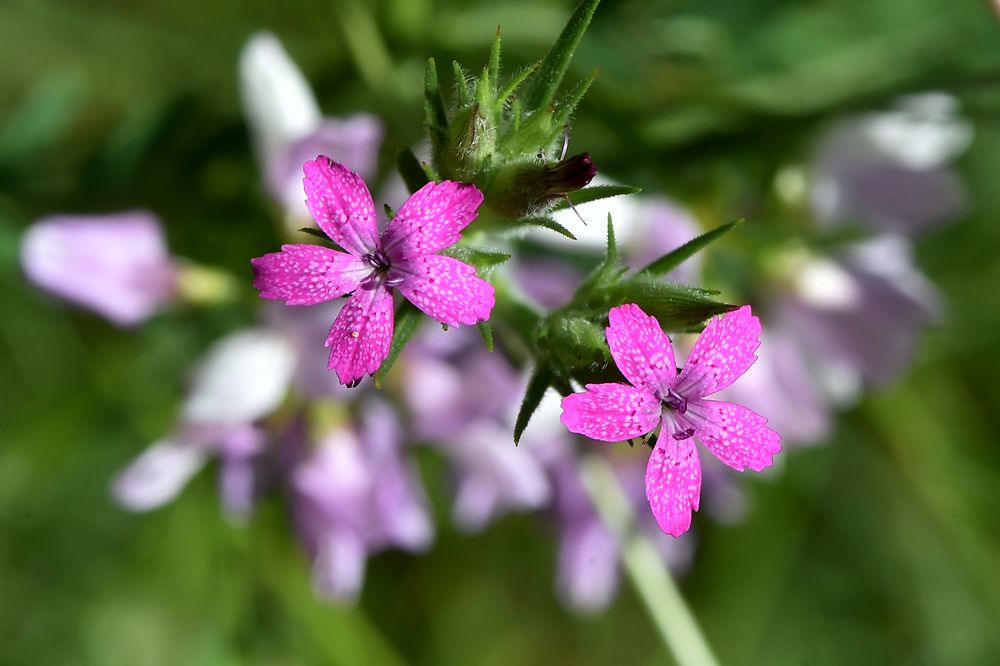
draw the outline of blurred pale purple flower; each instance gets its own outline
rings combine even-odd
[[[374,175],[383,132],[382,124],[377,117],[369,114],[357,114],[341,119],[322,116],[318,103],[306,79],[273,34],[262,31],[251,37],[243,47],[239,65],[242,102],[268,193],[286,209],[288,228],[293,231],[309,222],[309,213],[304,204],[306,196],[302,184],[302,165],[318,155],[326,155],[369,178]]]
[[[403,392],[414,419],[414,434],[440,448],[455,467],[457,485],[453,516],[457,526],[468,531],[477,531],[508,509],[523,510],[543,507],[550,499],[550,487],[540,455],[543,448],[525,444],[515,449],[511,435],[516,407],[526,382],[499,354],[487,352],[477,334],[468,330],[455,330],[443,336],[424,337],[406,349]]]
[[[837,396],[845,400],[852,399],[863,384],[881,386],[896,378],[911,360],[921,331],[940,317],[942,305],[936,290],[913,265],[910,245],[905,239],[886,235],[864,242],[850,245],[834,258],[805,258],[791,269],[792,290],[777,302],[773,318],[774,326],[797,341],[807,353],[810,361]]]
[[[891,111],[868,113],[840,121],[822,137],[812,167],[812,183],[809,195],[811,206],[818,220],[828,226],[860,221],[876,232],[915,233],[960,215],[965,205],[965,193],[958,176],[949,167],[950,162],[967,148],[972,138],[972,125],[958,115],[958,102],[944,93],[926,93],[902,98],[897,108]]]
[[[276,409],[284,399],[295,364],[295,352],[285,338],[271,331],[251,329],[236,332],[217,342],[208,352],[195,371],[190,390],[183,403],[178,426],[170,436],[153,444],[114,479],[112,490],[117,501],[125,508],[135,511],[151,510],[171,501],[212,454],[220,459],[220,479],[223,503],[230,516],[240,517],[246,514],[253,502],[254,490],[253,458],[263,449],[264,436],[255,423]]]
[[[418,478],[403,459],[398,422],[391,408],[379,401],[366,403],[361,413],[359,427],[338,427],[325,434],[313,449],[303,445],[304,456],[294,465],[290,479],[295,521],[302,539],[313,560],[313,582],[318,594],[334,600],[349,601],[357,597],[361,590],[367,557],[381,550],[396,547],[415,552],[425,551],[433,539],[433,527]]]
[[[96,312],[119,326],[131,326],[141,323],[174,300],[178,289],[178,273],[175,260],[169,254],[159,220],[148,211],[130,211],[115,214],[88,216],[53,216],[40,219],[26,230],[21,247],[21,261],[27,277],[39,286],[67,300]]]

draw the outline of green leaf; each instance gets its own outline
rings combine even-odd
[[[448,126],[448,122],[442,95],[435,62],[433,58],[428,58],[426,65],[424,83],[424,96],[425,120],[429,130],[432,143],[437,149],[446,140],[445,133]]]
[[[493,43],[491,49],[487,73],[491,90],[495,95],[499,79],[500,56],[501,48],[501,35],[500,26],[498,25]]]
[[[487,250],[460,245],[455,245],[443,251],[443,253],[473,266],[477,268],[481,276],[507,261],[511,258],[510,254],[494,250]]]
[[[324,245],[325,245],[340,252],[346,252],[346,250],[330,239],[322,230],[311,227],[305,227],[298,230],[322,241]]]
[[[397,168],[410,193],[415,192],[430,180],[412,150],[407,148],[397,152]]]
[[[376,387],[380,388],[384,379],[406,344],[416,331],[422,320],[422,313],[408,301],[403,301],[394,314],[394,331],[389,353],[376,373],[373,378]]]
[[[513,231],[520,230],[525,227],[542,227],[556,232],[572,240],[577,240],[575,236],[565,227],[553,219],[544,217],[533,217],[529,218],[522,218],[503,226],[504,231]]]
[[[552,210],[555,211],[568,209],[571,202],[574,205],[579,205],[616,196],[635,194],[641,192],[642,188],[634,186],[622,185],[597,185],[574,191],[567,194],[568,201],[564,199],[554,206]]]
[[[745,221],[741,219],[716,228],[695,238],[681,246],[657,259],[641,269],[638,273],[655,276],[661,276],[673,269],[717,239],[731,231]]]
[[[479,321],[476,325],[479,332],[482,337],[486,347],[489,352],[494,352],[494,346],[492,330],[488,322],[484,321]]]
[[[516,419],[513,436],[515,445],[517,445],[531,417],[538,407],[546,391],[551,384],[553,379],[552,370],[544,363],[540,363],[533,372],[530,379]]]
[[[611,214],[609,212],[607,219],[607,247],[605,261],[605,265],[610,266],[617,264],[619,259],[619,253],[614,230]]]
[[[573,54],[590,22],[600,0],[582,0],[572,15],[552,48],[543,60],[537,72],[530,82],[525,97],[526,108],[535,112],[551,103],[567,70]]]

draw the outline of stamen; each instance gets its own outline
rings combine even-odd
[[[681,441],[691,438],[695,434],[695,430],[692,428],[688,428],[682,432],[678,432],[673,434],[673,438],[676,440]]]
[[[681,395],[673,389],[667,389],[667,396],[663,401],[665,405],[681,414],[687,413],[687,400]]]

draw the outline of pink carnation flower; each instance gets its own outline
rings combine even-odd
[[[306,205],[319,226],[345,253],[317,245],[285,244],[281,251],[253,259],[254,285],[264,298],[283,300],[287,305],[314,305],[353,292],[337,316],[325,344],[331,348],[328,365],[343,384],[355,384],[366,374],[374,374],[388,355],[394,327],[392,288],[429,316],[446,325],[473,324],[488,318],[495,302],[493,286],[476,276],[475,268],[456,259],[435,254],[459,241],[461,232],[474,218],[484,196],[475,186],[451,181],[426,184],[406,201],[379,236],[373,199],[360,176],[341,164],[322,156],[304,164]]]
[[[753,364],[762,327],[747,305],[712,321],[697,340],[681,373],[677,372],[671,343],[655,318],[645,314],[637,305],[627,304],[610,310],[607,340],[616,365],[632,386],[617,383],[587,384],[586,391],[562,398],[562,423],[573,432],[603,441],[621,441],[649,434],[659,426],[660,430],[645,473],[646,496],[660,529],[676,537],[690,529],[692,511],[699,508],[702,471],[694,439],[699,440],[718,460],[739,471],[749,468],[757,472],[771,465],[773,456],[780,451],[780,436],[766,426],[766,419],[739,404],[704,399],[730,385]]]

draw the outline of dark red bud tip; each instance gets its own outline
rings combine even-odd
[[[546,189],[546,195],[562,195],[582,188],[589,184],[596,174],[597,170],[589,153],[582,153],[565,159],[551,166],[546,167],[542,177],[542,181]]]

